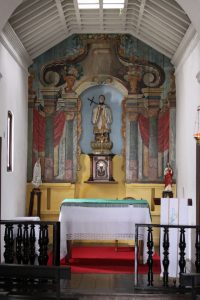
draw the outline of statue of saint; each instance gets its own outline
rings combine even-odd
[[[164,179],[165,187],[164,191],[168,191],[171,192],[172,190],[172,183],[173,171],[169,163],[170,162],[168,162],[166,167],[164,171]]]
[[[34,166],[33,173],[33,178],[32,183],[34,187],[34,188],[38,189],[39,187],[42,183],[41,176],[41,171],[40,158],[38,158]]]
[[[95,106],[92,112],[92,117],[93,131],[95,135],[95,140],[104,143],[109,142],[109,133],[111,132],[111,128],[110,127],[112,123],[112,114],[111,110],[109,106],[105,104],[105,97],[104,95],[100,95],[99,97],[99,101],[98,105]]]

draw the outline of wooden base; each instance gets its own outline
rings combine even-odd
[[[30,198],[29,209],[28,216],[32,216],[33,212],[34,199],[36,195],[37,198],[37,216],[41,217],[40,216],[41,208],[41,190],[38,188],[33,188],[32,192],[31,190]]]
[[[86,180],[88,181],[84,181],[84,183],[88,183],[101,184],[117,184],[118,182],[114,180],[107,181],[99,180]]]

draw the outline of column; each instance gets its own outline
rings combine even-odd
[[[157,133],[158,135],[157,121],[159,109],[158,107],[154,108],[149,108],[148,112],[149,118],[149,171],[148,176],[149,174],[149,180],[155,181],[158,177],[158,152]]]

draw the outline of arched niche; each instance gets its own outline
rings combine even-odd
[[[79,131],[80,131],[80,137],[79,144],[81,148],[81,153],[91,153],[92,150],[90,144],[94,137],[93,130],[93,126],[91,122],[92,111],[98,101],[99,95],[104,94],[106,103],[111,109],[113,115],[113,119],[111,127],[111,132],[110,137],[113,144],[112,152],[116,154],[121,155],[124,147],[123,142],[123,138],[121,133],[122,123],[122,115],[123,111],[122,104],[124,100],[128,95],[128,91],[124,85],[120,81],[120,80],[111,76],[95,76],[88,78],[81,83],[79,85],[75,90],[81,102],[81,119]]]

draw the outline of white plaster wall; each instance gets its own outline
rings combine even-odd
[[[177,108],[176,133],[177,131],[176,144],[176,152],[177,174],[177,194],[179,198],[185,197],[186,198],[192,198],[193,202],[193,206],[191,209],[190,215],[192,224],[195,224],[196,220],[196,142],[193,137],[194,131],[197,106],[200,105],[200,85],[197,81],[196,76],[200,69],[200,41],[196,47],[178,69],[176,72],[176,88],[177,94],[176,98]]]
[[[187,14],[192,22],[196,30],[199,34],[200,36],[200,20],[199,16],[200,6],[200,0],[176,0],[176,1],[182,8]]]
[[[1,219],[8,219],[17,216],[23,216],[25,212],[26,186],[27,155],[27,104],[28,94],[27,73],[21,68],[7,51],[0,42],[0,72],[3,76],[0,80],[0,135],[2,138],[2,188]],[[13,172],[7,172],[6,158],[7,138],[7,113],[9,109],[12,112],[14,117],[14,167]]]

